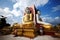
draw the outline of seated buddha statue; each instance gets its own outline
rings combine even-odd
[[[32,23],[33,21],[33,15],[28,7],[25,9],[25,14],[23,18],[23,22],[26,23]]]

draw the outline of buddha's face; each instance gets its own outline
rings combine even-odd
[[[27,7],[25,10],[26,13],[29,14],[30,14],[30,9]]]

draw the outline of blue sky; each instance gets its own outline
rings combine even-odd
[[[60,0],[0,0],[0,15],[3,15],[7,17],[7,19],[6,19],[8,23],[12,24],[16,22],[21,23],[22,21],[23,11],[25,7],[30,6],[34,4],[35,5],[37,9],[41,11],[41,16],[40,16],[44,22],[47,22],[55,25],[56,24],[60,23]],[[33,2],[32,3],[32,1],[33,1]],[[23,3],[22,4],[22,2],[23,2]]]

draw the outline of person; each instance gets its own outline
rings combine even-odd
[[[17,30],[15,28],[14,32],[15,36],[13,37],[17,37],[18,35],[17,34]]]
[[[43,35],[43,27],[40,27],[40,35]]]

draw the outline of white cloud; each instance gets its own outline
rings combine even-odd
[[[34,5],[37,7],[38,6],[43,6],[48,3],[49,0],[13,0],[17,2],[13,5],[14,10],[15,9],[20,8],[21,11],[24,11],[25,7],[29,6]]]
[[[58,6],[52,7],[52,12],[60,11],[60,5],[56,5]]]
[[[58,16],[54,18],[50,16],[41,16],[41,17],[44,22],[53,23],[51,24],[56,24],[60,23],[60,17],[58,17]]]
[[[11,24],[17,21],[17,20],[13,18],[17,17],[20,16],[20,12],[15,10],[13,11],[14,10],[10,11],[8,7],[3,8],[5,9],[1,8],[0,9],[0,15],[2,15],[8,18],[6,19],[8,24],[9,22]],[[14,16],[15,17],[13,17],[13,16]]]
[[[55,21],[56,23],[60,23],[60,17],[55,17]]]
[[[0,9],[0,15],[4,15],[5,16],[9,15],[13,15],[17,17],[22,15],[22,12],[20,10],[14,9],[12,11],[7,7],[3,8],[5,9],[1,8]]]
[[[56,17],[55,19],[60,19],[60,17]]]
[[[7,13],[7,14],[11,12],[8,7],[6,7],[2,10],[6,11],[4,12]]]
[[[0,8],[0,13],[4,11],[2,10],[4,9]]]
[[[26,6],[33,5],[37,6],[41,5],[45,5],[49,0],[12,0],[15,1],[22,6],[22,4]]]
[[[0,8],[0,15],[4,15],[5,16],[9,13],[9,9],[5,8],[7,9]]]
[[[0,15],[5,13],[5,12],[1,7],[0,10]]]
[[[16,10],[12,10],[11,13],[16,16],[20,16],[20,13]]]
[[[49,16],[43,16],[41,17],[44,22],[52,22],[53,20],[52,21],[53,18]]]

